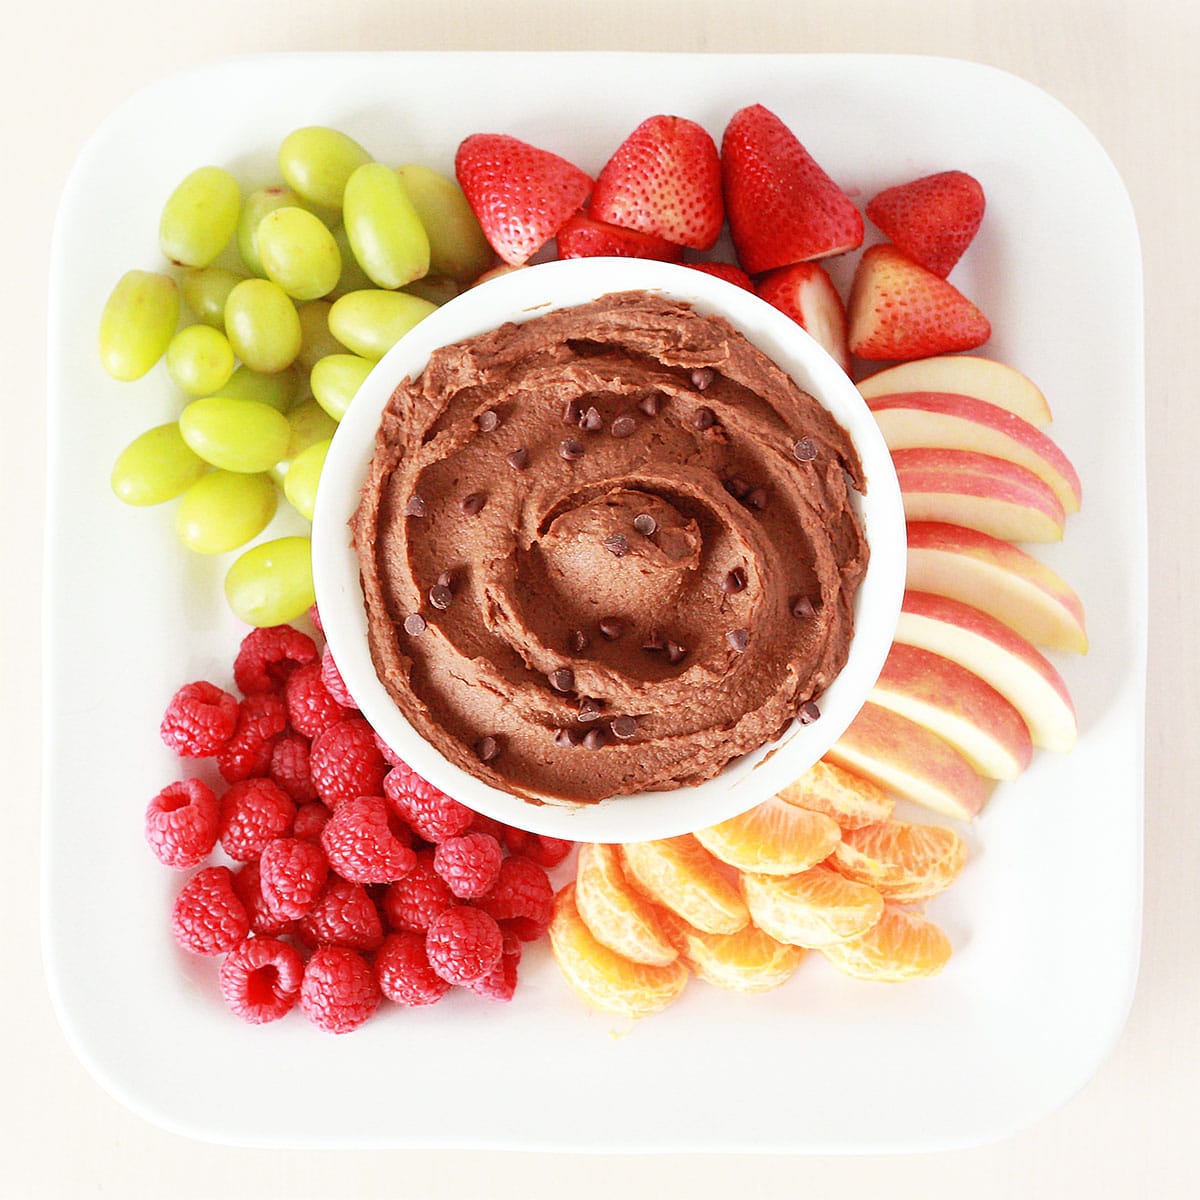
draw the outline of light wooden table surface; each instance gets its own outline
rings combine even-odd
[[[475,0],[340,0],[218,0],[180,4],[155,0],[34,0],[7,16],[0,66],[5,285],[0,290],[3,377],[0,468],[6,584],[0,595],[0,763],[4,772],[0,986],[0,1195],[7,1197],[428,1197],[825,1195],[915,1197],[1179,1197],[1196,1195],[1195,1130],[1200,1111],[1200,926],[1196,622],[1198,421],[1197,192],[1200,188],[1200,94],[1193,59],[1200,40],[1200,6],[1192,0],[850,0],[666,2],[662,0]],[[1152,617],[1147,745],[1145,930],[1139,988],[1127,1029],[1110,1059],[1078,1097],[1033,1129],[996,1145],[938,1155],[852,1158],[589,1158],[487,1153],[279,1153],[219,1148],[184,1140],[147,1125],[107,1096],[74,1060],[55,1024],[41,975],[38,934],[39,737],[39,618],[44,424],[44,322],[49,235],[59,193],[73,160],[99,120],[137,87],[190,64],[249,51],[335,49],[641,49],[686,51],[895,52],[947,55],[990,63],[1034,82],[1073,109],[1105,145],[1130,189],[1139,219],[1145,258]],[[79,787],[87,788],[87,764],[79,763]],[[1086,194],[1062,199],[1085,208]]]

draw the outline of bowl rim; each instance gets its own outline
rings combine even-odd
[[[325,460],[311,527],[314,588],[324,636],[348,689],[378,736],[420,775],[477,812],[528,831],[571,840],[616,843],[678,836],[734,817],[770,797],[807,770],[833,744],[857,714],[877,678],[893,640],[904,589],[906,542],[902,501],[889,450],[864,398],[836,361],[796,322],[751,292],[718,277],[680,265],[640,259],[595,257],[550,261],[516,269],[475,285],[425,317],[375,364],[342,417]],[[825,406],[848,432],[860,456],[867,485],[865,494],[853,493],[870,549],[869,564],[855,599],[855,626],[846,664],[820,698],[821,719],[804,726],[795,720],[779,739],[733,761],[714,778],[694,786],[613,797],[595,803],[536,802],[496,788],[450,762],[409,724],[377,677],[367,644],[367,626],[357,558],[348,532],[374,450],[381,414],[396,385],[406,376],[418,376],[434,349],[492,330],[506,322],[522,322],[610,294],[640,289],[690,303],[698,312],[723,316]]]

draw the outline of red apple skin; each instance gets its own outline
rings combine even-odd
[[[1036,645],[1076,653],[1087,653],[1088,643],[1084,606],[1078,594],[1063,579],[1034,556],[1008,542],[965,527],[937,522],[911,522],[908,526],[908,588],[937,594],[971,604],[999,619]]]
[[[1032,756],[1032,742],[1028,727],[1018,711],[998,692],[972,672],[945,657],[916,647],[897,642],[892,648],[870,697],[872,702],[905,716],[942,738],[966,758],[976,772],[988,778],[1013,780],[1028,766]]]

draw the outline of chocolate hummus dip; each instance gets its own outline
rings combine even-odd
[[[848,435],[820,404],[724,320],[645,292],[626,292],[533,318],[435,351],[419,379],[402,381],[385,409],[353,529],[366,601],[371,652],[378,676],[408,721],[448,759],[493,786],[527,797],[594,801],[608,796],[697,784],[782,733],[794,718],[816,719],[817,699],[845,663],[853,627],[852,604],[869,555],[848,488],[864,488],[861,466]]]

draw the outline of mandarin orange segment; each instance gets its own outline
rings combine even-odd
[[[622,848],[626,876],[648,899],[669,909],[696,928],[709,933],[735,933],[749,923],[750,917],[745,902],[735,886],[723,873],[721,864],[690,834],[674,838],[626,844]]]
[[[840,970],[859,979],[889,982],[901,982],[935,975],[944,967],[953,952],[949,939],[940,928],[920,914],[887,904],[879,921],[863,934],[823,948],[822,953]]]
[[[780,792],[779,797],[791,804],[829,816],[843,829],[853,829],[885,820],[891,816],[895,805],[894,798],[873,782],[853,774],[825,760],[820,760],[802,776]]]
[[[832,865],[846,877],[874,887],[888,900],[900,903],[913,903],[930,898],[951,884],[963,870],[967,855],[966,843],[955,831],[946,827],[889,820],[855,830],[847,830],[833,853]]]
[[[780,942],[820,949],[865,932],[880,919],[884,908],[883,898],[874,888],[851,880],[825,866],[815,866],[797,875],[780,877],[748,873],[742,876],[742,887],[754,924]]]
[[[840,841],[841,830],[834,818],[773,797],[737,817],[697,831],[694,837],[714,856],[740,870],[773,875],[793,875],[826,859]]]
[[[679,953],[663,930],[656,908],[625,879],[619,847],[613,845],[585,844],[580,847],[577,866],[575,901],[580,916],[598,942],[633,962],[664,966],[674,961]]]
[[[661,1011],[677,998],[687,983],[689,972],[680,959],[666,966],[634,963],[611,950],[596,940],[579,914],[575,899],[576,884],[570,883],[557,894],[549,934],[552,954],[568,984],[588,1003],[603,1011],[625,1017],[639,1018]]]
[[[663,922],[684,960],[698,977],[718,987],[746,993],[769,991],[781,985],[793,975],[806,953],[803,948],[780,943],[752,924],[733,934],[711,934],[696,929],[672,913],[664,913]]]

